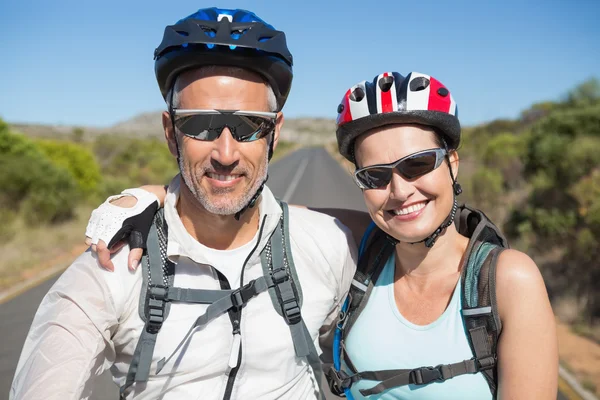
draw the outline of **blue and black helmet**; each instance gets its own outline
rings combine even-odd
[[[244,10],[219,9],[214,7],[201,10],[165,28],[163,40],[154,53],[156,77],[164,99],[179,74],[188,69],[211,65],[235,66],[251,70],[263,76],[273,89],[276,97],[279,111],[283,106],[290,91],[293,75],[293,58],[287,46],[284,32],[278,31],[251,12]]]

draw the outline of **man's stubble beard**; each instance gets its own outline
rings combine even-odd
[[[211,214],[220,215],[234,215],[243,209],[251,200],[266,179],[268,171],[268,150],[266,153],[262,163],[259,167],[259,171],[255,180],[246,189],[243,194],[235,198],[228,197],[226,202],[211,202],[210,194],[201,186],[200,181],[205,174],[205,172],[211,168],[209,164],[197,167],[196,171],[193,170],[193,165],[185,162],[180,142],[178,139],[177,144],[179,157],[178,158],[179,169],[183,178],[184,182],[194,197],[200,204],[205,209]],[[213,193],[221,196],[225,196],[229,193],[233,192],[236,188],[213,188]],[[236,168],[236,172],[240,172],[247,176],[251,172],[246,168]]]

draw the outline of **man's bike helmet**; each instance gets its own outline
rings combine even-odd
[[[177,76],[185,70],[211,65],[234,66],[254,71],[263,77],[271,86],[277,99],[278,111],[282,109],[290,90],[293,76],[293,58],[287,47],[285,34],[264,21],[251,12],[239,9],[235,10],[214,8],[205,8],[165,28],[163,40],[154,53],[156,77],[162,94],[165,99]]]

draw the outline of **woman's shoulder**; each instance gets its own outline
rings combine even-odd
[[[505,249],[500,255],[498,259],[496,276],[498,284],[518,285],[523,284],[527,285],[535,283],[542,277],[538,267],[531,257],[525,253],[514,249]]]
[[[508,313],[515,312],[519,309],[522,301],[530,301],[541,300],[547,296],[545,284],[540,271],[536,264],[526,253],[512,249],[505,249],[500,255],[498,259],[496,275],[496,290],[499,310],[501,318]]]

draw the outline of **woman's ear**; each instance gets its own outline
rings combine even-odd
[[[457,179],[459,170],[459,156],[457,151],[456,150],[453,150],[449,151],[449,161],[452,174],[455,180]]]

